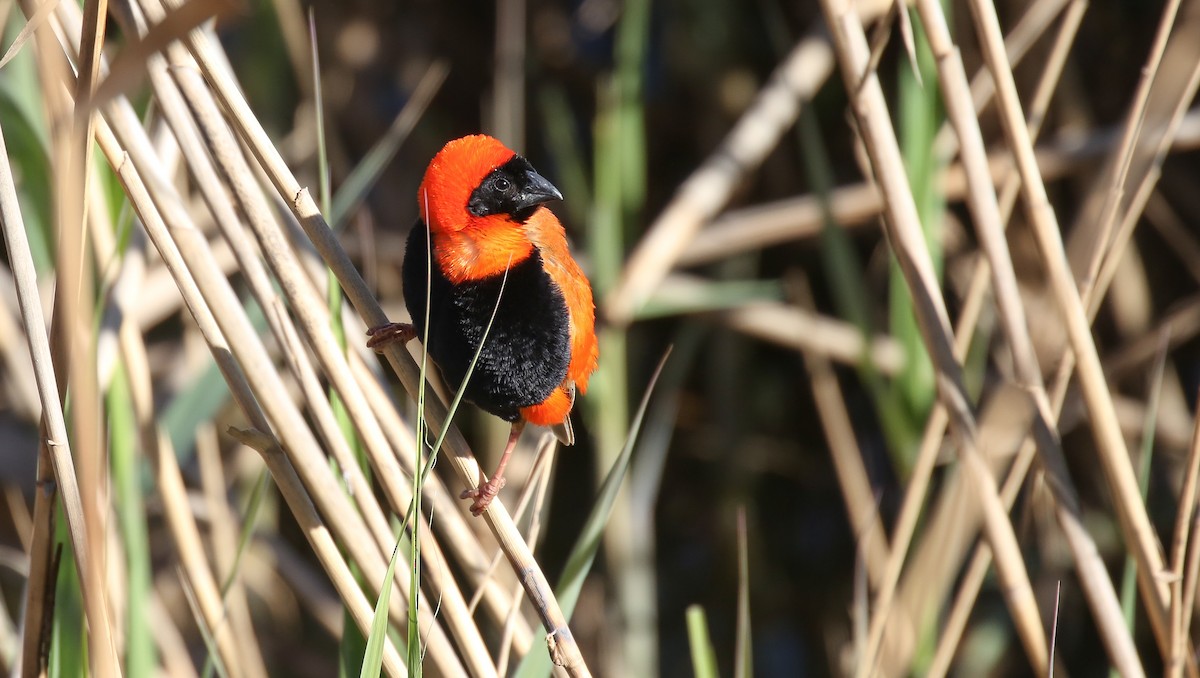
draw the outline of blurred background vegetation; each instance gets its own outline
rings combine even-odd
[[[368,194],[329,221],[393,320],[404,318],[399,267],[405,237],[417,217],[416,189],[428,160],[448,139],[483,130],[525,154],[566,196],[555,209],[596,289],[602,338],[601,370],[576,419],[577,445],[559,452],[535,552],[551,583],[559,580],[601,482],[617,459],[650,376],[668,345],[674,348],[641,427],[628,475],[572,619],[572,629],[594,674],[686,676],[699,672],[686,618],[690,605],[703,609],[719,675],[735,675],[746,655],[759,676],[841,675],[852,672],[865,639],[867,599],[878,587],[857,546],[892,532],[938,390],[906,290],[880,226],[880,200],[864,176],[864,157],[838,67],[810,74],[815,93],[792,116],[762,124],[770,143],[751,165],[729,150],[730,132],[755,114],[779,64],[794,62],[796,44],[828,45],[819,4],[770,0],[539,0],[376,2],[251,0],[235,6],[212,3],[217,33],[252,108],[304,187],[320,185],[309,15],[319,56],[326,153],[335,198],[433,71],[448,70]],[[1196,116],[1189,115],[1165,163],[1093,329],[1123,428],[1146,487],[1146,507],[1164,545],[1171,543],[1200,384],[1200,247]],[[1013,76],[1024,101],[1032,100],[1068,4],[1084,11],[1048,108],[1037,149],[1073,267],[1084,268],[1095,236],[1080,226],[1126,118],[1164,10],[1161,2],[995,2],[1004,29],[1051,4]],[[219,449],[228,475],[219,492],[242,526],[262,461],[223,432],[242,420],[167,277],[150,275],[140,322],[152,366],[159,423],[170,433],[207,545],[213,549],[198,447]],[[945,120],[934,62],[918,22],[910,55],[894,15],[875,37],[880,74],[952,323],[959,317],[980,251],[952,156],[937,139]],[[329,676],[346,666],[340,603],[272,484],[257,515],[242,577],[261,654],[270,675]],[[0,394],[0,670],[17,665],[35,489],[38,412],[8,270],[3,271]],[[1073,675],[1099,675],[1108,665],[1039,474],[1024,483],[1011,516],[1047,630],[1057,621],[1056,654]],[[44,292],[55,277],[50,136],[33,49],[28,47],[0,70],[0,118]],[[114,450],[112,476],[124,474],[141,506],[121,519],[116,538],[144,540],[141,572],[198,670],[209,651],[189,609],[150,460],[135,454],[122,469]],[[624,311],[614,299],[630,282],[633,254],[689,177],[727,162],[718,205],[696,217],[699,233],[668,253],[665,274]],[[1118,587],[1126,568],[1123,543],[1080,396],[1071,390],[1058,431],[1087,525]],[[950,668],[958,675],[1029,675],[998,583],[988,574]],[[1044,374],[1053,375],[1066,340],[1024,210],[1017,204],[1008,241]],[[930,667],[962,568],[956,551],[935,593],[906,591],[900,599],[925,615],[912,621],[905,658],[885,673],[923,675]],[[1011,362],[989,297],[964,364],[968,387],[983,410],[1011,379]],[[847,422],[867,494],[851,495],[836,466],[830,419]],[[458,419],[487,468],[503,443],[505,426],[469,408]],[[82,645],[78,590],[65,586],[56,602],[56,643]],[[967,6],[945,3],[969,75],[983,65]],[[931,508],[959,474],[952,441],[944,440],[928,495]],[[1133,634],[1148,672],[1163,666],[1143,610],[1134,604]],[[134,218],[110,172],[111,210],[119,241],[127,241]],[[999,159],[1005,141],[994,107],[979,116],[985,142]],[[19,6],[0,2],[5,51],[26,23]],[[854,502],[882,527],[883,533],[857,534],[846,508]],[[147,121],[159,114],[145,83],[126,91]],[[532,453],[510,470],[506,504],[517,496]],[[1184,2],[1176,32],[1196,27],[1197,2]],[[105,49],[120,52],[129,35],[113,20]],[[815,385],[835,389],[833,412],[823,409]],[[924,513],[917,543],[938,544]],[[119,428],[121,405],[109,403],[106,429]],[[1188,73],[1196,64],[1166,59],[1162,68]],[[61,660],[50,675],[71,675]]]

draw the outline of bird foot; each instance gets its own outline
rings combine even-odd
[[[381,353],[386,346],[397,343],[404,344],[416,337],[415,327],[411,324],[405,323],[389,323],[370,328],[366,332],[369,337],[366,346]]]
[[[461,499],[473,498],[474,501],[470,508],[472,515],[478,517],[484,512],[501,489],[505,486],[506,480],[502,475],[498,477],[494,477],[476,488],[465,490],[459,495]]]

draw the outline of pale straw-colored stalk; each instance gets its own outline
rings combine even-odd
[[[924,241],[920,223],[877,74],[864,70],[869,58],[866,37],[857,14],[843,2],[828,0],[822,4],[829,25],[867,154],[887,208],[885,225],[892,247],[914,299],[914,306],[923,339],[935,366],[939,398],[946,407],[956,439],[957,450],[972,490],[982,509],[984,529],[997,556],[997,569],[1018,633],[1035,670],[1043,672],[1048,663],[1045,635],[1013,527],[998,495],[994,477],[979,453],[976,426],[971,404],[962,381],[961,367],[954,355],[948,318]],[[881,634],[869,638],[867,654],[857,666],[860,676],[873,671]]]
[[[992,289],[1012,355],[1016,382],[1029,393],[1033,403],[1035,434],[1048,482],[1054,496],[1056,513],[1073,555],[1081,583],[1114,665],[1125,676],[1144,675],[1132,638],[1124,623],[1116,593],[1096,546],[1083,525],[1081,507],[1063,455],[1036,357],[1004,232],[1004,219],[988,169],[985,147],[958,47],[953,43],[941,6],[934,0],[918,0],[917,6],[937,63],[941,90],[949,118],[958,134],[960,150],[970,187],[967,199],[992,275]]]
[[[1068,265],[1058,222],[1033,155],[1032,143],[1006,55],[994,6],[984,0],[971,0],[970,5],[985,59],[996,81],[1000,117],[1021,178],[1021,192],[1042,257],[1049,284],[1064,320],[1069,341],[1077,363],[1077,373],[1105,476],[1108,481],[1126,545],[1138,562],[1138,577],[1151,623],[1162,648],[1169,640],[1166,608],[1169,598],[1168,587],[1156,576],[1164,567],[1162,551],[1143,504],[1090,329],[1090,324]]]

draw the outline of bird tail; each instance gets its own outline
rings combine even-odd
[[[574,444],[574,435],[572,423],[569,415],[561,423],[551,426],[551,430],[562,445],[570,446]]]
[[[574,403],[575,395],[575,388],[573,383],[568,383],[554,390],[545,401],[537,405],[521,408],[520,412],[523,418],[533,424],[550,427],[560,442],[565,445],[573,445],[574,439],[573,429],[569,415]]]

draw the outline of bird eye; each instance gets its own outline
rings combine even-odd
[[[510,181],[503,177],[496,177],[493,182],[493,187],[500,192],[505,192],[509,190],[512,185]]]

